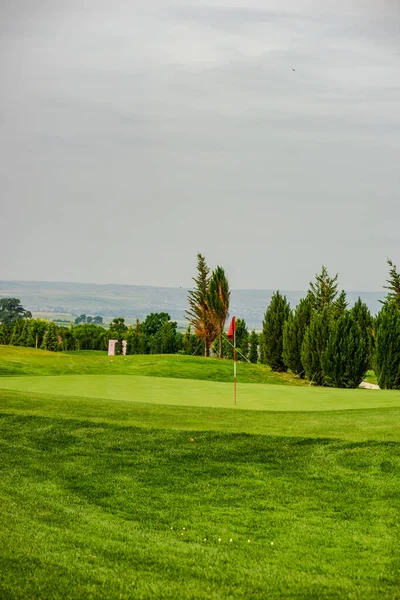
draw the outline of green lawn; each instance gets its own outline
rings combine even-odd
[[[216,599],[400,599],[400,393],[370,390],[331,390],[305,386],[263,385],[260,377],[270,378],[269,370],[247,370],[247,376],[259,384],[243,383],[238,386],[238,408],[232,407],[232,385],[224,382],[232,363],[190,358],[179,363],[164,357],[143,357],[143,373],[135,357],[109,359],[96,354],[56,355],[34,351],[0,349],[0,385],[0,599],[11,599]],[[181,365],[186,378],[171,378]],[[206,381],[218,373],[217,381]]]
[[[233,384],[198,380],[120,375],[63,375],[65,376],[5,377],[0,380],[0,388],[6,389],[49,394],[56,396],[78,396],[96,399],[100,398],[131,403],[154,403],[170,405],[198,406],[228,408],[233,406]],[[242,384],[237,385],[237,409],[272,411],[314,411],[390,407],[400,407],[400,391],[367,390],[359,389],[354,390],[327,388],[317,388],[290,386]]]
[[[360,598],[399,598],[400,456],[398,443],[373,441],[361,443],[324,439],[141,428],[78,420],[3,415],[0,419],[1,457],[0,501],[2,508],[0,574],[0,597],[20,599],[116,598]]]
[[[207,380],[225,382],[233,381],[233,361],[220,359],[172,355],[140,355],[108,357],[106,353],[97,351],[67,352],[54,353],[35,349],[0,345],[0,376],[5,376],[87,374],[115,374]],[[290,374],[283,374],[274,373],[265,365],[255,365],[247,363],[239,363],[237,368],[240,379],[243,383],[268,383],[288,385],[308,385],[306,382]]]

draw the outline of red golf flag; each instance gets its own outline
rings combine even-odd
[[[227,335],[228,339],[233,340],[234,338],[234,334],[236,330],[236,321],[235,316],[233,316],[231,321]]]

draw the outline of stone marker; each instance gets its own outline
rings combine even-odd
[[[115,348],[118,341],[119,340],[109,340],[108,349],[108,355],[110,356],[114,356],[115,354]]]
[[[109,340],[108,349],[108,355],[111,356],[115,356],[116,345],[118,342],[118,340]],[[122,354],[126,356],[127,345],[127,341],[123,339],[122,344]]]

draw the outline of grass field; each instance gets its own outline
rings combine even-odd
[[[61,376],[9,377],[1,379],[1,388],[6,389],[49,394],[56,396],[81,396],[94,399],[106,399],[131,403],[151,403],[169,405],[197,406],[227,408],[233,407],[233,383],[212,382],[199,380],[121,375],[65,375]],[[400,405],[400,392],[322,388],[274,385],[257,385],[246,383],[239,383],[237,387],[237,401],[236,410],[291,411],[314,411],[396,407]]]
[[[280,380],[285,385],[270,385],[276,376],[263,367],[239,365],[247,382],[239,386],[238,400],[249,405],[235,409],[222,403],[232,401],[231,363],[183,357],[103,357],[95,353],[62,355],[0,347],[0,388],[0,548],[0,597],[5,599],[132,598],[222,599],[229,598],[381,598],[400,599],[400,393],[368,390],[328,390],[290,384],[290,377]],[[207,405],[200,405],[206,395]]]
[[[108,357],[105,352],[95,351],[67,352],[53,353],[40,350],[0,345],[0,376],[43,375],[89,374],[96,375],[115,374],[165,377],[183,379],[208,380],[220,382],[231,382],[233,374],[232,361],[175,355],[141,355]],[[240,363],[238,367],[238,375],[243,383],[270,383],[282,385],[309,385],[299,378],[287,373],[274,373],[267,366],[258,364]]]

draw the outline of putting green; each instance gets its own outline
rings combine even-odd
[[[0,389],[51,394],[59,396],[76,396],[112,400],[133,403],[137,402],[169,405],[196,406],[233,408],[233,384],[205,381],[119,375],[64,375],[66,376],[6,377],[0,379]],[[349,390],[326,388],[278,386],[279,385],[245,384],[238,383],[237,409],[272,411],[324,411],[389,407],[400,407],[400,391],[367,390]]]

